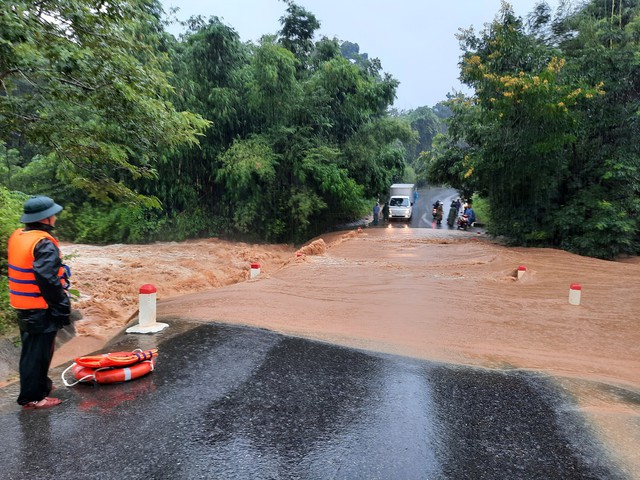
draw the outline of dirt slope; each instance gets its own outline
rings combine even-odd
[[[266,271],[277,270],[294,258],[294,247],[285,245],[257,245],[229,242],[217,239],[207,239],[180,243],[172,242],[147,245],[120,245],[98,246],[61,244],[62,252],[70,257],[68,261],[72,269],[72,285],[81,292],[80,300],[73,305],[83,313],[83,319],[76,323],[76,329],[79,335],[106,338],[119,329],[137,312],[139,290],[142,285],[149,284],[156,286],[158,300],[225,286],[249,279],[251,263],[257,263]]]

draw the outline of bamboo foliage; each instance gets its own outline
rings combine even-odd
[[[61,164],[67,179],[99,199],[141,199],[121,180],[153,177],[157,151],[153,146],[173,147],[184,143],[193,144],[207,124],[203,119],[188,112],[178,112],[166,100],[170,91],[164,55],[154,50],[160,37],[148,26],[157,24],[158,2],[120,1],[69,0],[64,2],[23,0],[18,2],[4,2],[0,7],[0,76],[2,91],[0,98],[0,140],[10,145],[25,142],[19,148],[37,149],[52,156]],[[159,205],[151,195],[143,200],[149,205]]]

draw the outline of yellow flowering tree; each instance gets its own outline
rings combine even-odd
[[[595,2],[553,21],[558,36],[541,35],[526,30],[522,20],[515,16],[509,4],[503,2],[502,10],[491,25],[478,35],[471,29],[462,31],[459,38],[462,47],[461,80],[474,90],[474,96],[451,102],[455,113],[451,122],[449,148],[443,156],[458,159],[448,169],[450,182],[456,186],[473,185],[476,192],[487,197],[491,213],[492,231],[525,245],[555,245],[585,254],[608,258],[638,251],[637,191],[638,185],[638,153],[633,138],[637,133],[638,80],[630,73],[637,70],[638,2],[630,2],[634,6],[622,11],[620,21],[613,26],[605,15],[600,23],[591,19],[599,13]],[[635,102],[635,111],[622,107],[609,96],[612,84]],[[616,145],[606,141],[615,133],[623,133],[625,141]],[[613,58],[624,62],[624,68],[611,70]],[[606,156],[594,147],[606,144],[609,151]],[[613,29],[618,34],[619,45],[610,42]],[[615,213],[617,207],[625,212],[626,219]],[[593,27],[601,29],[601,37],[593,33]],[[616,196],[625,200],[616,202]]]

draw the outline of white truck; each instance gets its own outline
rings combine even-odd
[[[389,207],[389,219],[395,219],[410,220],[412,216],[412,211],[415,188],[415,184],[394,184],[390,186]]]

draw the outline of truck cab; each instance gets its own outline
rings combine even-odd
[[[414,184],[394,184],[390,187],[389,210],[389,219],[411,220],[413,207]]]
[[[412,216],[412,203],[409,197],[405,196],[395,196],[390,198],[389,205],[389,218],[404,219],[410,220]]]

